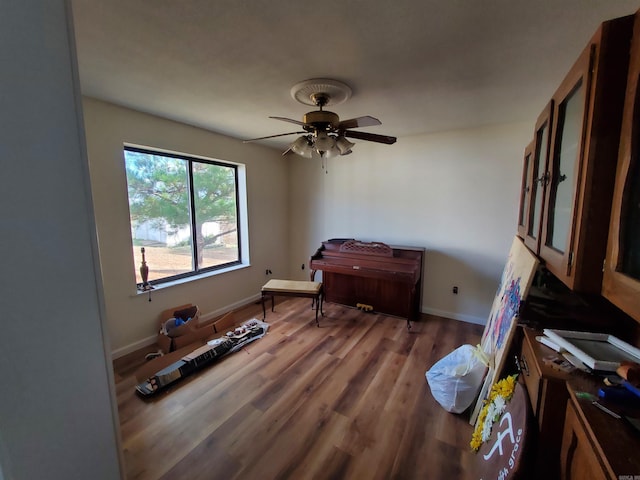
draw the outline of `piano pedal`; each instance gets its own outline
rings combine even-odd
[[[364,312],[371,312],[373,311],[373,307],[370,305],[359,303],[357,303],[356,306],[358,309]]]

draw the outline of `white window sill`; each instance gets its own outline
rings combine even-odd
[[[246,263],[230,266],[225,268],[204,273],[179,279],[170,282],[166,282],[158,285],[153,285],[153,289],[144,291],[136,289],[136,296],[148,294],[150,292],[154,292],[175,286],[200,280],[206,278],[250,267],[250,264]]]

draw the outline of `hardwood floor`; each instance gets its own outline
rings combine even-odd
[[[408,332],[402,319],[359,311],[334,304],[325,304],[325,316],[316,327],[308,299],[278,297],[275,312],[267,312],[268,335],[147,401],[135,395],[133,371],[145,360],[143,351],[114,362],[116,385],[127,479],[464,479],[474,460],[468,446],[472,430],[467,416],[447,413],[432,397],[424,373],[436,361],[463,343],[478,344],[482,327],[427,315]],[[259,305],[251,305],[237,313],[240,320],[263,317]]]

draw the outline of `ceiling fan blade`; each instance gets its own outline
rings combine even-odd
[[[365,132],[354,131],[350,130],[345,130],[344,134],[346,137],[359,139],[361,140],[370,141],[387,144],[392,144],[396,142],[396,137],[381,135]]]
[[[251,139],[243,140],[243,143],[247,143],[255,141],[273,138],[290,135],[297,134],[304,134],[308,132],[302,131],[298,131],[296,132],[292,132],[286,133],[267,136],[255,138]]]
[[[340,130],[344,130],[352,128],[365,127],[372,126],[381,125],[381,122],[377,119],[373,117],[369,116],[364,116],[346,120],[340,122],[337,129]]]
[[[269,118],[274,119],[275,119],[287,122],[292,123],[303,126],[307,126],[307,124],[303,122],[296,120],[283,117],[270,116]]]

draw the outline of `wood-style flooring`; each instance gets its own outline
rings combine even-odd
[[[117,360],[114,365],[121,432],[127,479],[423,479],[464,479],[473,467],[473,456],[468,447],[472,429],[466,416],[447,413],[432,397],[424,374],[432,364],[461,344],[478,344],[482,331],[481,326],[425,315],[408,333],[404,319],[355,310],[335,304],[324,304],[325,316],[316,327],[308,299],[277,297],[275,312],[267,312],[268,335],[159,394],[152,400],[144,400],[135,395],[134,369],[144,362],[144,350]],[[263,317],[259,305],[250,305],[237,313],[239,321]]]

